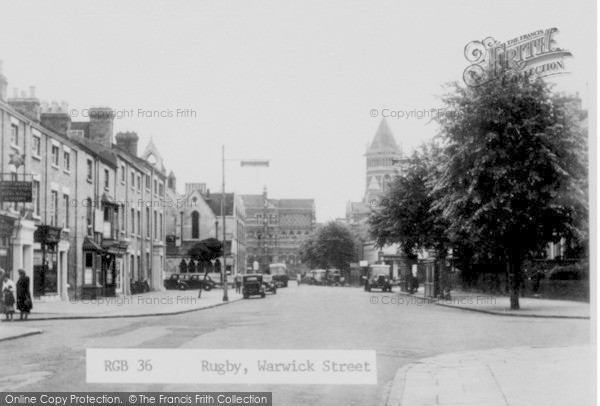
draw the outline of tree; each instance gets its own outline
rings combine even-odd
[[[576,97],[553,93],[551,85],[541,80],[505,71],[501,78],[477,87],[464,88],[457,83],[450,85],[451,91],[442,97],[446,114],[437,117],[443,146],[440,176],[435,183],[433,190],[437,197],[432,208],[440,211],[447,222],[449,235],[469,237],[471,246],[480,252],[491,253],[504,259],[508,266],[511,308],[519,309],[519,288],[522,276],[521,266],[526,256],[552,241],[557,242],[562,236],[580,238],[587,234],[587,191],[586,134],[581,122],[585,116]]]
[[[189,249],[188,254],[192,260],[196,260],[200,262],[209,262],[222,256],[223,254],[223,250],[222,243],[218,240],[214,238],[208,238],[196,243],[193,247]],[[208,272],[208,267],[206,267],[206,272]]]
[[[312,268],[336,268],[342,270],[347,268],[350,262],[356,260],[356,250],[354,238],[348,228],[344,225],[340,223],[332,221],[315,231],[301,246],[300,255],[303,262],[307,264]]]
[[[379,247],[396,243],[400,245],[407,258],[416,258],[417,251],[421,249],[435,249],[439,256],[443,258],[448,247],[448,239],[445,233],[447,226],[440,210],[433,209],[434,196],[431,184],[437,175],[436,160],[439,151],[435,143],[428,146],[423,146],[420,151],[413,154],[409,164],[405,171],[394,178],[387,192],[382,196],[379,207],[373,211],[369,218],[370,234]]]

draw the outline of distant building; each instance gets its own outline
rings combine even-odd
[[[266,270],[270,263],[285,263],[292,273],[304,269],[299,253],[302,242],[315,230],[316,224],[315,206],[314,199],[270,199],[267,195],[267,191],[265,187],[262,195],[242,195],[246,211],[246,226],[247,268],[252,270],[255,262],[259,264],[260,270]]]
[[[168,274],[182,272],[219,272],[220,261],[214,264],[200,263],[190,257],[190,250],[201,241],[211,238],[222,241],[222,223],[221,200],[222,194],[211,194],[205,183],[185,183],[185,193],[177,194],[174,174],[169,176],[167,195],[168,204],[167,221],[167,262],[166,269]],[[244,271],[246,262],[245,229],[245,210],[242,198],[235,193],[226,193],[224,205],[226,226],[226,268],[230,276]]]
[[[365,154],[366,160],[366,186],[363,200],[359,202],[348,202],[346,208],[346,223],[359,241],[358,253],[359,259],[373,263],[389,259],[396,277],[398,273],[396,261],[402,256],[397,252],[397,245],[388,246],[378,249],[370,238],[369,233],[368,219],[371,212],[379,203],[381,197],[388,189],[393,179],[405,166],[409,162],[396,142],[385,118],[382,119],[372,141],[368,146]]]

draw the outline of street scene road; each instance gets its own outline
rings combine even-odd
[[[0,359],[12,368],[3,368],[0,373],[0,390],[43,391],[272,391],[275,405],[385,405],[398,369],[413,362],[438,355],[464,351],[524,347],[576,347],[590,344],[590,320],[552,319],[493,316],[440,306],[422,301],[402,305],[385,304],[391,298],[404,298],[398,293],[366,292],[360,288],[312,286],[294,284],[268,297],[236,301],[224,306],[179,315],[132,318],[111,318],[95,320],[64,320],[28,321],[17,326],[43,330],[42,334],[1,342]],[[85,370],[85,348],[265,349],[371,349],[376,351],[378,384],[374,386],[314,385],[189,385],[87,384]],[[0,328],[9,328],[18,325],[1,323]]]

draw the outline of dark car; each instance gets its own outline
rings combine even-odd
[[[176,289],[181,290],[185,290],[190,289],[189,283],[185,280],[185,276],[180,274],[172,274],[170,277],[164,280],[164,287],[168,290]]]
[[[251,296],[260,295],[263,299],[265,296],[265,289],[263,283],[263,274],[248,274],[243,276],[242,283],[242,293],[245,300]]]
[[[187,276],[185,282],[189,285],[190,289],[202,289],[208,291],[216,287],[215,283],[210,276],[202,274],[192,274]]]
[[[277,292],[277,284],[274,279],[272,275],[263,275],[263,284],[266,292],[270,292],[274,294],[278,293]]]
[[[392,292],[392,285],[390,281],[389,276],[385,274],[376,274],[375,277],[367,280],[365,286],[365,291],[370,291],[373,289],[380,289],[384,292],[387,291]]]

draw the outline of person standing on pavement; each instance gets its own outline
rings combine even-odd
[[[237,274],[235,278],[236,293],[240,293],[241,291],[241,283],[242,283],[241,279],[241,275],[239,274]]]
[[[8,278],[8,274],[4,273],[2,277],[2,284],[1,288],[2,296],[2,310],[6,317],[7,321],[13,319],[13,315],[15,311],[15,290],[16,290],[14,282]]]
[[[32,308],[32,303],[31,296],[29,290],[29,277],[25,273],[23,269],[18,269],[19,277],[16,287],[17,303],[17,309],[21,312],[20,317],[21,320],[27,320],[29,314]]]

